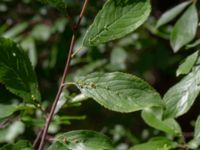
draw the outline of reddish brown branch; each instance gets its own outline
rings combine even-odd
[[[46,122],[44,128],[41,130],[43,131],[41,135],[42,137],[41,136],[41,141],[39,147],[39,149],[37,150],[42,150],[44,145],[45,139],[47,135],[48,130],[50,123],[51,122],[54,115],[55,109],[59,100],[59,98],[63,90],[64,86],[65,80],[67,76],[72,56],[72,54],[74,47],[75,42],[77,33],[82,19],[84,13],[87,5],[89,1],[90,0],[85,0],[83,5],[82,8],[81,13],[80,13],[78,21],[74,28],[74,31],[72,37],[70,46],[68,56],[65,67],[62,78],[57,94],[53,103],[51,107],[50,113],[49,114],[46,120]]]

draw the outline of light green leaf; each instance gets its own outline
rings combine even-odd
[[[37,101],[40,100],[40,94],[38,90],[38,84],[36,78],[35,72],[33,70],[30,62],[29,59],[25,53],[17,44],[12,41],[8,39],[2,38],[0,38],[0,82],[4,84],[9,91],[21,97],[24,101],[34,103],[37,99]]]
[[[2,36],[5,38],[14,38],[20,34],[22,32],[28,27],[28,23],[24,22],[25,23],[21,23],[17,25],[16,25],[12,28],[5,32]]]
[[[31,36],[35,39],[41,41],[46,41],[50,38],[51,34],[51,30],[50,26],[43,24],[38,24],[40,25],[36,25],[33,30],[32,29]]]
[[[25,124],[20,121],[15,121],[7,127],[3,129],[0,129],[0,143],[13,143],[16,139],[18,137],[22,134],[24,133],[25,129]]]
[[[160,18],[157,23],[156,27],[158,28],[163,25],[164,25],[169,22],[171,21],[179,15],[191,2],[190,1],[188,2],[184,2],[172,8],[164,13]]]
[[[105,136],[99,133],[93,131],[83,130],[76,130],[78,131],[73,131],[62,134],[55,139],[55,143],[54,143],[50,146],[48,150],[53,150],[53,148],[57,147],[60,148],[56,150],[69,150],[102,150],[114,150],[114,149],[110,140]]]
[[[178,76],[182,74],[188,74],[190,72],[196,61],[199,53],[199,51],[196,51],[196,52],[187,57],[184,61],[178,68],[176,74]]]
[[[6,118],[7,117],[13,114],[17,109],[18,108],[14,105],[8,105],[0,104],[0,119]]]
[[[158,138],[155,140],[153,140],[143,144],[136,145],[129,149],[130,150],[171,150],[174,146],[175,145],[174,142],[171,141],[167,139],[163,138]]]
[[[135,76],[128,74],[117,72],[113,72],[115,73],[93,73],[83,77],[78,78],[76,82],[76,84],[81,91],[85,96],[93,98],[96,101],[105,107],[111,110],[121,112],[131,112],[141,110],[148,107],[157,106],[162,106],[162,103],[160,95],[147,83],[141,79]]]
[[[65,1],[66,0],[37,0],[45,4],[47,4],[51,6],[56,8],[65,14],[66,14],[67,5]]]
[[[200,84],[200,67],[189,74],[185,77],[178,83],[169,89],[165,95],[164,94],[164,98],[163,98],[165,103],[166,109],[164,112],[164,116],[165,118],[176,117],[180,116],[187,112],[191,107],[199,93],[200,89],[199,82]]]
[[[180,136],[181,134],[181,130],[179,124],[176,122],[177,121],[171,118],[164,120],[162,120],[162,110],[159,108],[149,108],[142,111],[142,117],[146,123],[150,126],[154,128],[165,132],[174,136]]]
[[[125,0],[127,1],[121,0],[108,0],[103,7],[96,16],[96,17],[93,23],[88,30],[84,38],[83,45],[86,46],[95,46],[99,44],[103,43],[116,39],[120,38],[124,36],[138,28],[141,24],[142,25],[149,15],[151,10],[150,1],[148,0]]]
[[[186,44],[187,44],[193,40],[196,34],[198,23],[198,15],[196,7],[193,3],[184,13],[178,21],[177,21],[171,34],[170,41],[172,47],[174,51],[175,52],[176,52]]]

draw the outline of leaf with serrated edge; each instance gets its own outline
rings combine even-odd
[[[112,143],[105,135],[93,131],[85,130],[79,130],[75,131],[71,131],[60,135],[56,138],[55,139],[55,143],[52,144],[52,145],[48,150],[52,149],[51,147],[55,147],[56,146],[53,144],[57,144],[55,145],[60,148],[60,149],[57,150],[64,150],[64,146],[66,150],[68,149],[71,150],[102,150],[114,150]]]
[[[198,13],[195,5],[193,3],[184,13],[181,17],[176,23],[171,34],[170,41],[172,47],[174,51],[175,52],[176,52],[185,45],[192,41],[194,38],[196,34],[198,23]]]
[[[174,7],[167,11],[162,15],[158,21],[156,26],[157,28],[161,26],[166,24],[167,23],[171,21],[179,15],[191,2],[191,1],[187,2],[184,2]]]
[[[93,73],[83,77],[81,77],[76,80],[76,84],[81,91],[85,96],[93,98],[96,101],[105,107],[111,110],[119,112],[132,112],[144,109],[149,107],[156,106],[162,106],[162,101],[160,95],[147,83],[141,79],[133,75],[128,74],[119,72],[115,72],[113,73]]]
[[[169,89],[165,95],[164,94],[164,98],[163,98],[165,103],[166,109],[164,112],[164,117],[167,118],[172,118],[180,116],[186,113],[191,107],[198,95],[200,91],[200,85],[199,87],[200,79],[200,68],[197,68],[185,77],[178,83]]]
[[[23,98],[24,101],[34,103],[40,100],[40,94],[38,90],[38,84],[36,78],[35,72],[34,72],[29,59],[25,52],[15,43],[12,41],[8,39],[2,38],[0,38],[0,82],[4,84],[8,90],[14,94],[18,95],[19,97]]]
[[[124,36],[138,28],[138,27],[144,23],[144,22],[148,17],[150,13],[151,9],[150,1],[148,0],[125,0],[127,1],[121,0],[108,0],[103,7],[96,16],[96,17],[93,23],[89,28],[84,38],[83,45],[86,46],[95,46],[99,44],[103,43],[116,39],[120,38]]]

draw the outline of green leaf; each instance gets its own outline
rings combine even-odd
[[[188,2],[184,2],[172,8],[164,13],[160,18],[157,23],[156,27],[159,28],[161,26],[166,24],[171,21],[179,15],[191,2],[190,1]]]
[[[6,105],[0,104],[0,119],[6,118],[7,117],[13,114],[17,109],[18,108],[14,105]]]
[[[33,149],[30,143],[28,143],[30,142],[25,140],[21,140],[16,143],[14,144],[9,144],[4,146],[0,148],[0,150],[33,150]]]
[[[191,70],[195,63],[197,59],[199,51],[197,51],[195,52],[186,58],[182,64],[178,67],[176,74],[178,76],[182,74],[188,74]]]
[[[4,84],[9,91],[21,97],[24,101],[33,103],[37,100],[40,100],[40,94],[38,90],[38,84],[36,78],[35,72],[33,70],[30,62],[29,59],[25,53],[17,44],[12,41],[8,39],[2,38],[0,38],[0,82]]]
[[[169,89],[165,95],[164,94],[164,98],[163,98],[165,103],[166,109],[164,112],[164,116],[165,118],[176,117],[180,116],[186,113],[191,107],[198,95],[200,91],[200,85],[199,87],[200,79],[200,68],[197,69],[193,71],[185,77],[178,83]]]
[[[162,106],[162,103],[160,95],[147,83],[141,79],[135,76],[128,74],[117,72],[113,72],[115,73],[93,73],[83,77],[78,78],[76,82],[76,84],[83,94],[88,97],[92,98],[99,103],[105,107],[111,110],[121,112],[131,112],[141,110],[148,107],[157,106]]]
[[[186,44],[187,44],[193,40],[196,34],[198,23],[198,15],[196,7],[193,3],[184,13],[178,21],[177,21],[171,34],[170,41],[172,47],[174,51],[175,52],[176,52]]]
[[[188,143],[188,147],[191,149],[197,149],[198,147],[199,145],[200,147],[200,116],[198,116],[198,117],[195,124],[194,135],[194,139],[193,139]]]
[[[159,108],[149,108],[142,111],[142,117],[146,123],[150,126],[154,128],[165,132],[174,136],[180,136],[181,134],[181,130],[179,125],[175,120],[171,118],[164,120],[162,120],[162,110]]]
[[[108,0],[103,7],[96,16],[96,17],[93,23],[89,28],[84,38],[83,45],[86,46],[95,46],[99,44],[103,43],[116,39],[120,38],[124,36],[138,28],[141,24],[142,25],[149,15],[151,10],[150,1],[148,0],[125,0],[127,1],[121,0]]]
[[[200,142],[200,116],[198,116],[197,120],[196,120],[194,134],[194,138],[199,140]],[[200,144],[200,143],[199,142],[199,144]]]
[[[16,25],[12,28],[5,32],[2,36],[5,38],[15,38],[17,36],[26,29],[27,29],[28,25],[28,23],[26,22],[22,23],[21,23],[17,25]]]
[[[167,139],[163,138],[158,138],[155,140],[153,140],[143,144],[136,145],[129,149],[130,150],[171,150],[174,146],[175,145],[174,142],[171,141]]]
[[[54,143],[50,146],[48,150],[53,150],[53,148],[57,147],[60,148],[55,150],[59,150],[80,150],[102,150],[114,150],[114,149],[110,140],[105,136],[99,133],[93,131],[83,130],[76,130],[78,131],[73,131],[65,133],[60,135],[55,139],[55,143]]]
[[[47,4],[58,9],[59,10],[63,13],[66,14],[67,5],[65,1],[66,0],[37,0],[45,4]]]
[[[186,45],[186,49],[189,49],[200,45],[200,39],[198,39],[193,42],[193,43]]]

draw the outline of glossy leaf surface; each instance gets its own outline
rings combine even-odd
[[[154,106],[162,106],[162,103],[160,95],[147,83],[141,79],[133,75],[117,72],[113,72],[115,73],[93,73],[83,77],[78,78],[76,82],[76,84],[83,94],[88,97],[92,98],[99,103],[105,107],[111,110],[121,112],[131,112]]]
[[[150,1],[148,0],[125,0],[127,1],[121,0],[108,0],[103,7],[96,16],[94,21],[92,25],[89,28],[84,38],[83,45],[86,46],[95,46],[99,44],[103,43],[116,39],[120,38],[124,36],[138,28],[141,24],[142,25],[149,15],[151,10]]]

